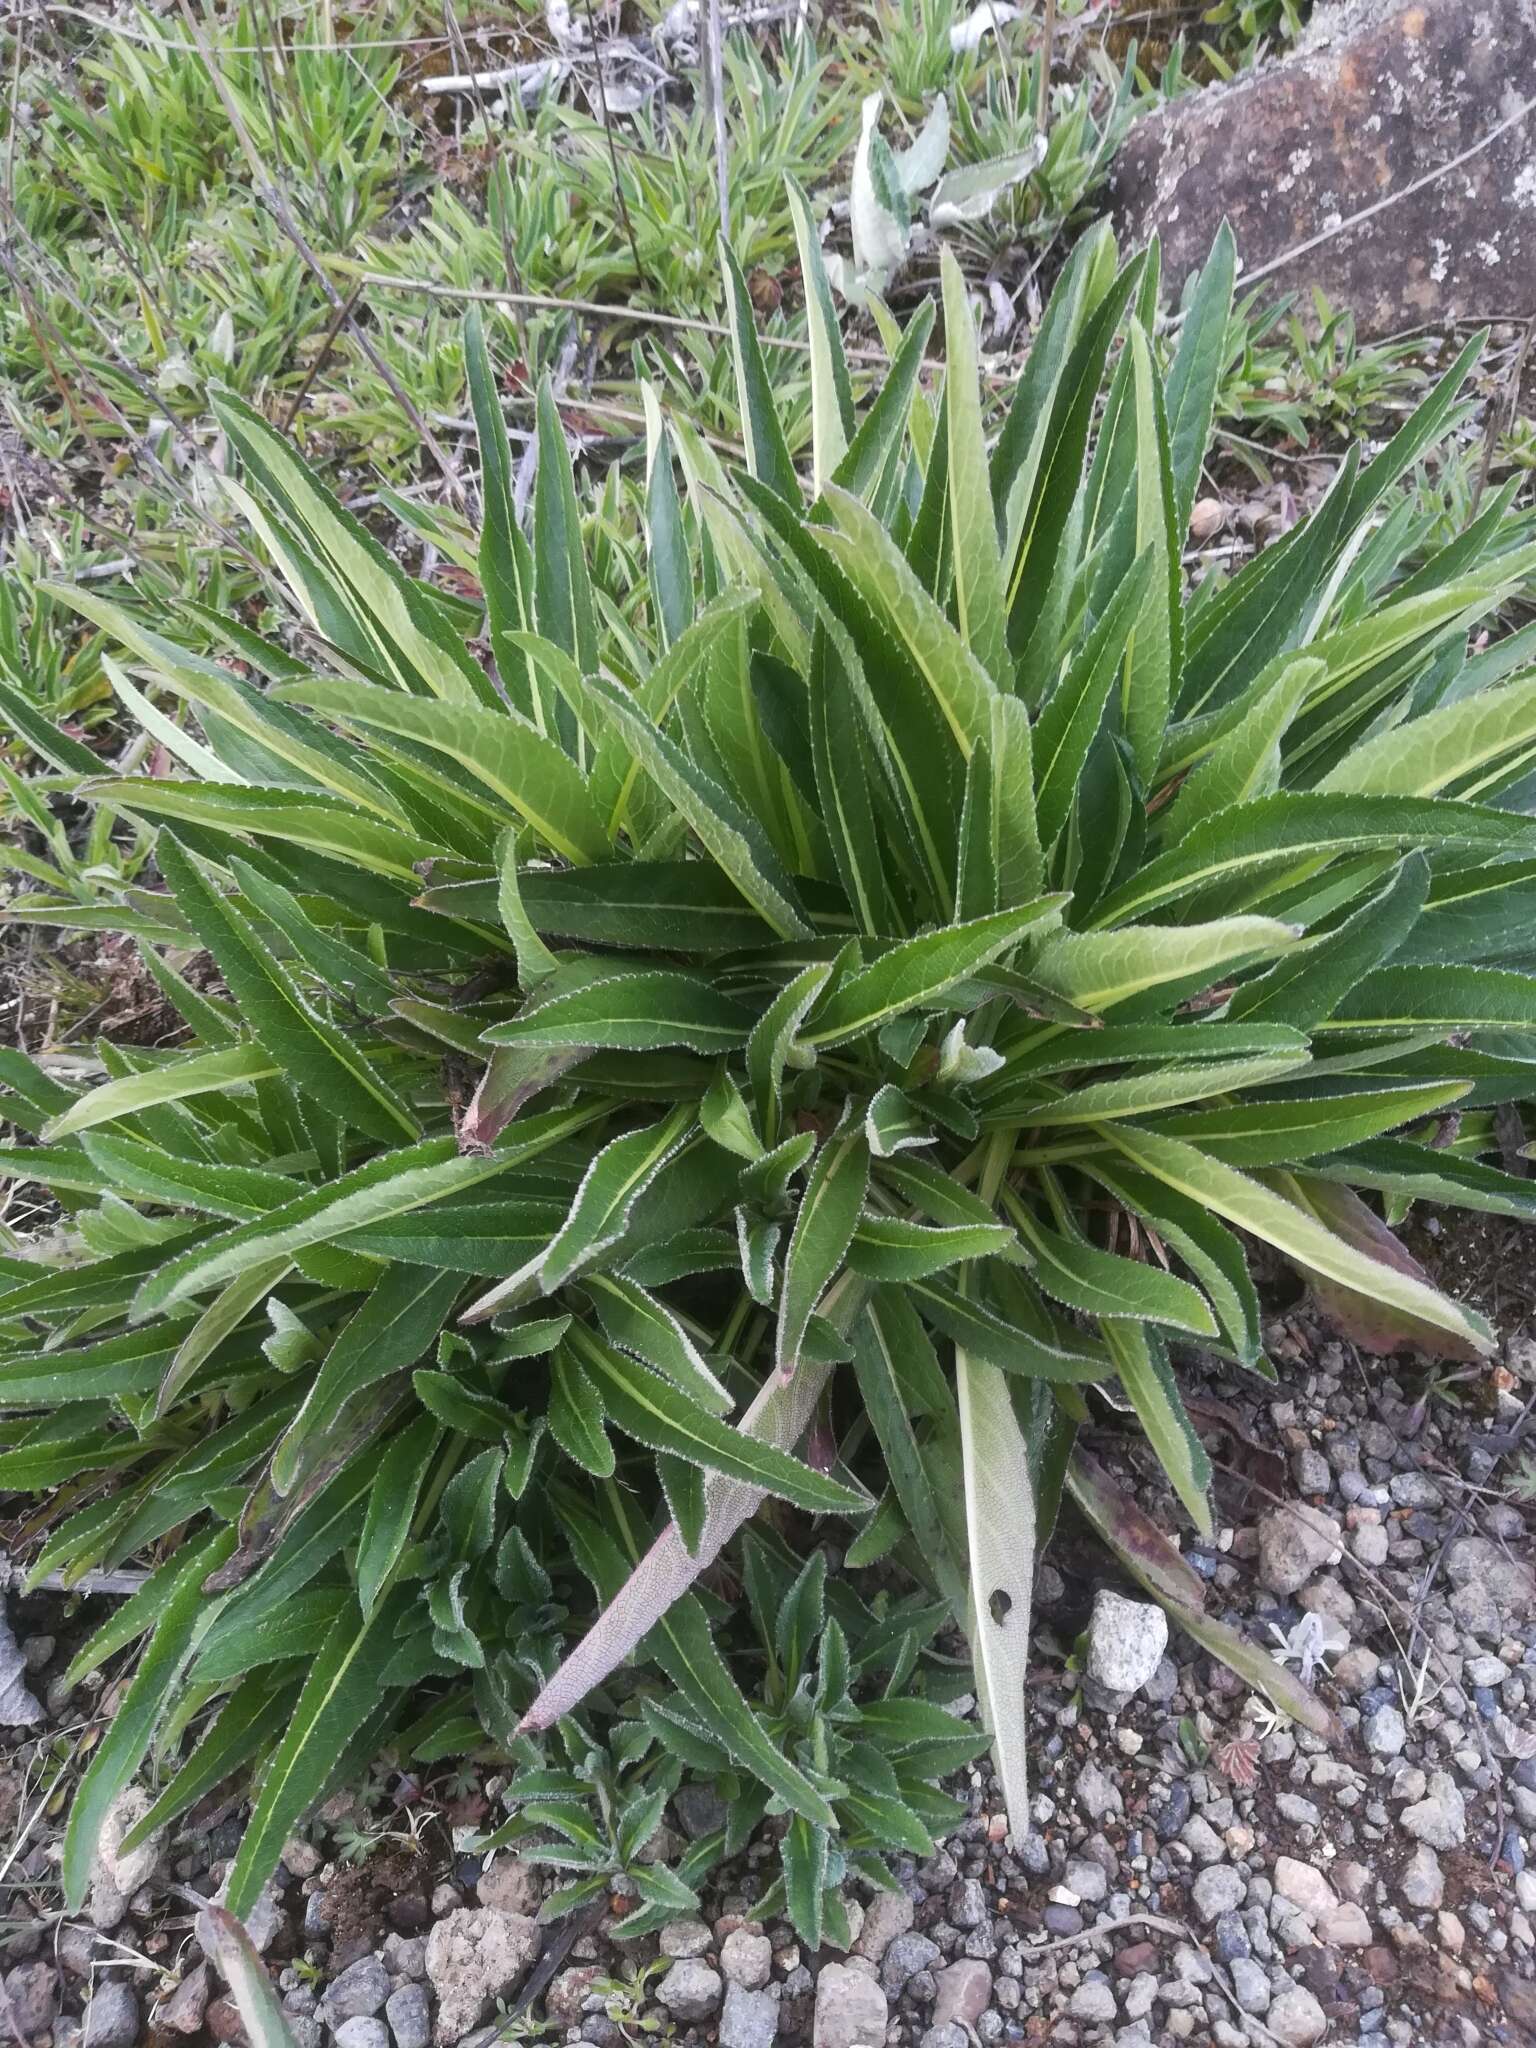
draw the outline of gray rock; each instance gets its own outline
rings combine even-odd
[[[426,1973],[438,1999],[437,2040],[449,2044],[480,2024],[493,2000],[515,1990],[540,1950],[541,1932],[534,1920],[488,1908],[457,1908],[435,1923],[427,1940]]]
[[[964,2029],[955,2023],[943,2026],[931,2026],[924,2031],[920,2038],[919,2048],[967,2048],[967,2036]]]
[[[720,1966],[726,1978],[751,1990],[761,1989],[770,1979],[773,1956],[772,1944],[766,1936],[740,1927],[725,1938],[720,1950]]]
[[[1362,1524],[1354,1530],[1350,1539],[1350,1546],[1354,1556],[1364,1566],[1371,1569],[1379,1569],[1386,1564],[1389,1550],[1388,1532],[1382,1524],[1373,1522]]]
[[[1498,1608],[1513,1621],[1524,1622],[1536,1617],[1536,1572],[1521,1559],[1510,1554],[1503,1545],[1482,1537],[1466,1536],[1449,1545],[1446,1557],[1446,1573],[1453,1587],[1460,1588],[1476,1583],[1484,1588]]]
[[[119,1977],[107,1976],[99,1979],[84,2015],[83,2048],[134,2048],[139,2039],[140,2019],[138,1999],[129,1984]]]
[[[713,2015],[721,2003],[723,1988],[721,1974],[701,1960],[690,1958],[675,1961],[657,1987],[656,1998],[677,2018],[686,2022],[701,2021]]]
[[[771,2048],[779,2026],[779,2000],[769,1991],[752,1991],[734,1983],[727,1986],[718,2029],[719,2048]]]
[[[1283,1596],[1295,1594],[1340,1548],[1340,1530],[1337,1520],[1303,1503],[1270,1510],[1258,1524],[1259,1580],[1269,1590]]]
[[[1312,1865],[1286,1856],[1280,1856],[1275,1863],[1273,1878],[1275,1894],[1298,1908],[1313,1923],[1338,1905],[1337,1897],[1327,1878]]]
[[[430,2002],[424,1983],[413,1981],[402,1984],[392,1993],[385,2006],[385,2017],[396,2048],[427,2048],[430,2040]]]
[[[557,1974],[550,1984],[545,1997],[545,2016],[551,2024],[561,2027],[572,2027],[580,2025],[586,2000],[596,1980],[602,1973],[596,1964],[586,1964],[569,1967]]]
[[[320,1852],[315,1846],[296,1835],[283,1844],[282,1863],[294,1879],[302,1880],[315,1874],[322,1860]]]
[[[201,1962],[179,1983],[171,1994],[155,2010],[153,2032],[191,2036],[201,2032],[212,1989],[209,1966]]]
[[[714,1938],[711,1930],[702,1920],[695,1918],[681,1918],[667,1923],[659,1930],[658,1943],[661,1955],[677,1959],[700,1956],[712,1947]]]
[[[1334,1680],[1343,1692],[1354,1694],[1364,1693],[1374,1682],[1381,1663],[1377,1652],[1362,1646],[1345,1652],[1333,1665]]]
[[[426,1938],[422,1936],[412,1936],[390,1933],[384,1940],[382,1957],[392,1977],[409,1981],[421,1981],[425,1976]]]
[[[723,1827],[728,1817],[726,1805],[712,1787],[689,1782],[683,1785],[673,1797],[672,1806],[683,1832],[692,1840],[698,1840]]]
[[[1498,1657],[1486,1654],[1482,1654],[1468,1659],[1464,1671],[1464,1681],[1471,1686],[1493,1688],[1500,1687],[1510,1675],[1509,1667]]]
[[[867,1906],[862,1927],[854,1948],[855,1953],[879,1965],[893,1941],[913,1928],[914,1901],[903,1891],[878,1890]]]
[[[382,2011],[393,1987],[383,1963],[372,1955],[361,1958],[339,1974],[326,1988],[320,2007],[321,2017],[333,2028],[351,2017],[373,2017]]]
[[[1157,1978],[1152,1972],[1141,1972],[1134,1976],[1124,1992],[1122,2003],[1127,2020],[1136,2021],[1148,2014],[1156,2000],[1157,1990]]]
[[[1409,1905],[1422,1910],[1437,1910],[1442,1905],[1444,1894],[1444,1879],[1437,1857],[1427,1842],[1421,1842],[1405,1866],[1401,1881],[1402,1895]]]
[[[266,1955],[287,1925],[287,1916],[274,1885],[268,1883],[257,1897],[245,1919],[246,1931],[258,1954]]]
[[[1065,1885],[1082,1901],[1089,1904],[1103,1903],[1108,1891],[1108,1879],[1102,1865],[1087,1857],[1073,1857],[1068,1860],[1064,1877]]]
[[[1196,1911],[1203,1924],[1210,1925],[1224,1912],[1234,1911],[1242,1902],[1247,1890],[1242,1875],[1230,1864],[1216,1864],[1203,1869],[1195,1879],[1191,1894]]]
[[[889,2012],[887,1996],[872,1972],[852,1964],[829,1963],[824,1965],[817,1979],[812,2032],[812,2048],[883,2048]]]
[[[1126,1598],[1107,1586],[1096,1591],[1089,1624],[1085,1671],[1088,1679],[1113,1693],[1128,1695],[1135,1693],[1155,1675],[1168,1643],[1168,1623],[1163,1609],[1155,1604]]]
[[[1327,2024],[1322,2007],[1312,1992],[1302,1987],[1293,1987],[1284,1991],[1272,2001],[1265,2021],[1269,2032],[1287,2048],[1310,2048],[1324,2036]]]
[[[1316,1826],[1321,1819],[1320,1811],[1315,1803],[1294,1792],[1288,1792],[1277,1795],[1275,1803],[1276,1809],[1281,1817],[1295,1826]]]
[[[1448,1604],[1451,1618],[1459,1629],[1469,1635],[1484,1641],[1498,1641],[1504,1632],[1501,1612],[1488,1586],[1475,1578],[1451,1591]]]
[[[21,2031],[29,2040],[38,2037],[53,2026],[61,1990],[59,1974],[52,1964],[42,1959],[16,1965],[4,1975],[5,1988]]]
[[[131,1784],[115,1798],[103,1820],[96,1851],[98,1877],[102,1877],[126,1899],[151,1879],[165,1840],[165,1829],[158,1830],[129,1852],[121,1847],[125,1835],[149,1810],[153,1797],[146,1788]]]
[[[1362,1735],[1366,1748],[1374,1755],[1390,1757],[1400,1754],[1407,1742],[1407,1732],[1403,1717],[1396,1707],[1388,1702],[1366,1716],[1362,1724]]]
[[[1069,2016],[1077,2020],[1096,2023],[1109,2021],[1117,2018],[1117,2005],[1113,1988],[1103,1976],[1090,1976],[1073,1992],[1068,2005]]]
[[[973,1931],[989,1921],[990,1913],[985,1888],[977,1878],[964,1878],[957,1881],[950,1891],[947,1902],[947,1917],[953,1925],[963,1931]]]
[[[1203,1815],[1193,1814],[1179,1832],[1179,1838],[1199,1863],[1206,1865],[1224,1861],[1227,1853],[1225,1842]]]
[[[1418,1840],[1437,1850],[1448,1850],[1459,1846],[1465,1839],[1466,1827],[1465,1804],[1463,1795],[1449,1774],[1442,1770],[1431,1774],[1426,1798],[1406,1808],[1401,1817],[1403,1827]]]
[[[344,2021],[335,2031],[336,2048],[390,2048],[390,2032],[384,2020],[374,2017],[358,2015]]]
[[[481,1874],[476,1887],[481,1905],[520,1915],[536,1916],[542,1899],[542,1886],[536,1868],[517,1856],[503,1852],[495,1856]]]
[[[937,1944],[926,1935],[909,1932],[896,1936],[887,1949],[881,1966],[881,1981],[888,1996],[895,1997],[904,1989],[909,1979],[920,1971],[929,1970],[940,1960],[942,1953]]]
[[[1389,1483],[1389,1489],[1393,1502],[1398,1506],[1431,1511],[1443,1504],[1443,1496],[1439,1487],[1429,1475],[1419,1471],[1394,1474]]]
[[[938,1974],[933,2024],[974,2026],[988,2007],[992,1993],[992,1972],[986,1963],[975,1959],[959,1959]]]
[[[1268,1974],[1261,1964],[1249,1957],[1242,1957],[1234,1960],[1229,1966],[1236,1999],[1241,2010],[1251,2015],[1261,2016],[1269,2011],[1272,1995]]]
[[[1075,1796],[1079,1808],[1091,1819],[1099,1821],[1122,1812],[1123,1802],[1121,1794],[1113,1779],[1096,1763],[1090,1761],[1083,1765],[1077,1776]]]
[[[1358,317],[1361,338],[1470,321],[1489,305],[1490,277],[1500,281],[1499,309],[1515,320],[1536,312],[1536,216],[1520,184],[1531,146],[1519,124],[1488,142],[1489,109],[1504,106],[1536,72],[1536,13],[1527,0],[1493,0],[1475,6],[1440,0],[1413,7],[1356,0],[1318,10],[1309,29],[1285,58],[1243,70],[1231,83],[1182,96],[1137,123],[1116,159],[1113,187],[1122,245],[1140,246],[1159,230],[1165,244],[1164,274],[1174,298],[1204,257],[1223,218],[1230,218],[1246,272],[1277,265],[1276,291],[1312,285]],[[1350,1320],[1349,1334],[1371,1349],[1388,1349],[1393,1340],[1362,1307]],[[1374,207],[1384,212],[1343,232],[1329,232]],[[1469,157],[1454,179],[1433,175]]]
[[[1331,1490],[1333,1481],[1332,1469],[1325,1454],[1309,1445],[1296,1448],[1292,1456],[1292,1473],[1297,1490],[1304,1494],[1326,1494]]]
[[[1371,1923],[1358,1903],[1344,1902],[1320,1917],[1316,1924],[1316,1933],[1325,1946],[1340,1948],[1364,1948],[1369,1946],[1374,1938]]]

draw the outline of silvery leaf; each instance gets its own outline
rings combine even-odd
[[[935,188],[929,204],[928,219],[931,227],[940,230],[985,217],[1002,193],[1027,177],[1039,165],[1044,153],[1044,139],[1037,139],[1028,149],[948,173]]]

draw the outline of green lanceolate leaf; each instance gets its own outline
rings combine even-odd
[[[101,1171],[112,1191],[125,1198],[185,1208],[244,1222],[301,1193],[299,1184],[285,1175],[255,1168],[181,1157],[136,1139],[94,1132],[83,1138],[82,1151]]]
[[[698,1053],[728,1051],[745,1045],[753,1022],[751,1013],[704,979],[681,973],[660,970],[612,976],[544,996],[525,1016],[484,1033],[486,1043],[549,1050],[575,1048],[650,1051],[677,1044]]]
[[[1143,926],[1116,932],[1058,933],[1049,939],[1031,963],[1031,974],[1044,986],[1091,1013],[1098,1013],[1169,984],[1187,985],[1215,979],[1222,971],[1288,951],[1303,938],[1298,928],[1264,917],[1234,917],[1203,925]]]
[[[1282,792],[1216,815],[1191,831],[1179,846],[1157,857],[1094,908],[1092,922],[1099,927],[1117,925],[1215,885],[1256,881],[1273,870],[1365,851],[1395,852],[1457,846],[1509,855],[1536,848],[1536,830],[1531,821],[1473,804],[1413,797],[1337,796]]]
[[[764,1442],[744,1434],[701,1407],[673,1383],[574,1329],[571,1336],[583,1369],[597,1389],[604,1411],[613,1425],[649,1448],[666,1452],[788,1500],[810,1512],[863,1513],[868,1504],[864,1497]]]
[[[1043,1335],[996,1311],[980,1300],[973,1300],[938,1278],[909,1283],[907,1294],[924,1319],[976,1359],[1002,1371],[1069,1384],[1093,1383],[1112,1375],[1115,1366],[1107,1353],[1058,1329]]]
[[[553,1438],[576,1464],[595,1477],[607,1477],[615,1470],[616,1458],[604,1428],[605,1406],[600,1391],[585,1369],[574,1329],[557,1346],[551,1360],[548,1426]]]
[[[1191,771],[1170,808],[1162,835],[1172,845],[1203,819],[1272,791],[1279,781],[1281,742],[1313,682],[1324,672],[1322,663],[1300,657],[1288,665],[1242,720],[1228,730]]]
[[[357,1549],[356,1576],[358,1603],[365,1620],[371,1617],[407,1544],[427,1471],[444,1435],[441,1426],[432,1415],[422,1415],[392,1439],[381,1459],[370,1491],[367,1511]]]
[[[1199,1531],[1208,1538],[1213,1532],[1209,1494],[1212,1473],[1209,1462],[1180,1397],[1162,1347],[1154,1335],[1137,1324],[1106,1326],[1105,1337],[1118,1369],[1121,1386],[1129,1398],[1168,1479]]]
[[[1002,688],[1010,681],[1006,642],[1007,611],[1002,562],[988,481],[988,468],[982,424],[975,332],[963,272],[947,245],[942,249],[942,276],[947,362],[945,385],[950,483],[949,496],[955,599],[962,637],[983,669]]]
[[[78,1097],[44,1127],[43,1136],[49,1142],[170,1102],[183,1101],[204,1093],[224,1091],[274,1077],[283,1069],[261,1046],[243,1043],[108,1082]]]
[[[1431,871],[1423,854],[1415,852],[1402,861],[1383,888],[1310,946],[1285,955],[1266,973],[1237,987],[1226,1011],[1230,1018],[1310,1027],[1326,1019],[1363,976],[1392,956],[1416,927],[1425,904]]]
[[[831,1047],[877,1028],[893,1018],[936,999],[955,984],[1014,949],[1026,932],[1047,930],[1059,920],[1064,897],[1043,897],[1025,905],[962,924],[924,933],[890,948],[869,966],[837,982],[814,1015],[804,1040],[812,1047]]]
[[[747,1050],[747,1067],[760,1129],[766,1145],[774,1146],[780,1126],[780,1093],[786,1066],[806,1064],[807,1056],[797,1051],[797,1040],[805,1019],[820,997],[833,971],[829,964],[813,963],[793,978],[769,1004],[750,1033]]]
[[[176,782],[166,779],[124,777],[83,786],[81,795],[96,803],[224,835],[268,839],[316,854],[331,856],[401,882],[410,880],[418,864],[448,851],[428,839],[409,834],[321,790]]]
[[[202,1581],[233,1552],[235,1533],[226,1529],[204,1543],[180,1563],[137,1671],[85,1773],[72,1802],[63,1855],[63,1884],[71,1910],[78,1911],[84,1902],[101,1831],[108,1812],[138,1768],[191,1649],[206,1604]]]
[[[359,1629],[338,1626],[317,1655],[282,1740],[269,1765],[228,1879],[226,1902],[233,1915],[248,1916],[280,1853],[281,1845],[331,1781],[339,1757],[379,1701],[381,1679],[396,1650],[393,1627],[399,1609],[385,1601]]]
[[[260,1044],[301,1089],[372,1137],[387,1140],[415,1136],[420,1128],[407,1106],[383,1081],[369,1062],[307,999],[258,934],[231,904],[217,893],[171,835],[162,834],[158,852],[159,863],[179,905],[207,947]]]
[[[1236,243],[1229,224],[1224,221],[1185,308],[1179,342],[1167,384],[1168,431],[1175,500],[1175,537],[1180,546],[1186,534],[1207,446],[1220,378],[1226,365],[1228,328],[1236,269]]]
[[[1013,1232],[1001,1225],[961,1225],[930,1227],[897,1217],[865,1215],[857,1223],[847,1257],[851,1268],[865,1278],[885,1282],[898,1282],[927,1277],[964,1261],[1006,1253],[1017,1242]]]
[[[861,1122],[850,1118],[828,1137],[815,1156],[796,1215],[786,1255],[775,1342],[775,1365],[785,1379],[795,1372],[812,1315],[843,1265],[864,1201],[869,1175],[869,1152]]]
[[[781,938],[809,937],[811,927],[798,901],[796,888],[760,829],[728,793],[692,763],[666,734],[647,720],[632,699],[602,679],[589,676],[586,686],[657,786],[678,811],[744,899]]]
[[[282,1207],[219,1236],[166,1263],[140,1288],[134,1311],[143,1317],[220,1283],[258,1259],[285,1256],[389,1220],[460,1192],[517,1164],[515,1147],[493,1156],[460,1157],[452,1139],[436,1139],[381,1155],[321,1188],[307,1192]],[[550,1144],[573,1120],[571,1112],[557,1112],[542,1120],[539,1139],[532,1139],[533,1122],[520,1126],[524,1144]]]
[[[841,463],[855,426],[852,392],[836,311],[821,255],[820,240],[808,200],[793,177],[785,177],[806,299],[812,398],[813,459],[813,491],[817,496]]]
[[[273,1455],[272,1484],[285,1494],[298,1476],[305,1443],[325,1432],[351,1400],[371,1385],[414,1366],[435,1342],[464,1283],[457,1272],[442,1273],[423,1265],[399,1265],[386,1268],[331,1344],[299,1412]]]
[[[597,1274],[588,1279],[587,1288],[609,1340],[675,1382],[696,1401],[716,1414],[728,1412],[732,1399],[678,1319],[660,1300],[623,1275]]]
[[[736,258],[722,238],[719,247],[726,284],[726,305],[740,416],[750,472],[790,504],[799,505],[799,485],[783,436],[773,392],[752,317],[751,301]]]
[[[502,1307],[511,1307],[538,1294],[551,1293],[621,1240],[636,1202],[687,1137],[695,1119],[692,1107],[684,1104],[653,1125],[613,1138],[594,1158],[563,1223],[548,1245],[503,1283],[478,1299],[461,1319],[470,1323],[485,1320]]]
[[[1165,1323],[1203,1337],[1217,1336],[1217,1324],[1196,1288],[1157,1267],[1103,1250],[1020,1215],[1021,1237],[1033,1255],[1032,1276],[1042,1291],[1075,1310],[1109,1321],[1126,1320]]]
[[[509,709],[501,713],[470,704],[432,704],[367,684],[316,680],[283,686],[282,699],[303,702],[320,713],[368,732],[404,739],[442,754],[483,785],[534,831],[550,851],[578,864],[603,859],[610,849],[604,824],[577,765],[563,749]]]
[[[1342,1285],[1366,1292],[1486,1353],[1491,1343],[1482,1320],[1411,1276],[1395,1273],[1364,1257],[1283,1196],[1182,1141],[1118,1123],[1101,1127],[1115,1148],[1136,1164],[1180,1193]]]
[[[1055,845],[1070,816],[1083,771],[1122,665],[1132,629],[1147,603],[1154,570],[1155,555],[1149,550],[1137,558],[1120,582],[1093,631],[1051,692],[1041,712],[1034,741],[1039,840],[1046,849]]]
[[[881,1447],[898,1501],[921,1554],[957,1615],[965,1609],[965,1577],[949,1543],[949,1522],[937,1499],[912,1418],[912,1403],[904,1377],[903,1364],[919,1354],[927,1342],[920,1321],[897,1289],[878,1289],[853,1328],[854,1366],[864,1406]]]
[[[541,633],[574,660],[583,673],[590,673],[596,666],[596,624],[590,575],[582,541],[580,517],[568,445],[548,375],[540,380],[537,401],[538,468],[535,485],[534,613]],[[568,745],[575,734],[567,721],[561,740]]]

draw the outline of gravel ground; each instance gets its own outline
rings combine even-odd
[[[728,2048],[974,2048],[974,2042],[1311,2048],[1312,2043],[1531,2043],[1536,2032],[1536,1624],[1531,1513],[1507,1484],[1536,1380],[1536,1343],[1513,1341],[1499,1370],[1440,1384],[1331,1340],[1300,1310],[1269,1330],[1280,1386],[1187,1374],[1218,1470],[1216,1541],[1182,1545],[1222,1615],[1312,1672],[1345,1732],[1335,1748],[1262,1712],[1245,1686],[1120,1586],[1109,1558],[1064,1529],[1041,1566],[1035,1645],[1033,1830],[1023,1843],[1004,1841],[998,1787],[981,1765],[955,1783],[971,1817],[930,1862],[901,1864],[902,1891],[856,1900],[854,1953],[803,1954],[788,1926],[752,1919],[772,1845],[759,1842],[706,1900],[707,1914],[639,1944],[613,1941],[622,1895],[599,1925],[546,1931],[533,1920],[548,1879],[516,1858],[455,1852],[493,1813],[493,1784],[441,1787],[385,1824],[362,1861],[344,1858],[370,1816],[335,1801],[290,1850],[252,1930],[279,1979],[300,2048],[422,2048],[528,2038],[619,2048],[649,2035]],[[111,1691],[69,1698],[50,1680],[89,1621],[38,1595],[11,1608],[25,1669],[46,1721],[23,1731],[0,1781],[0,1835],[11,1849],[0,2038],[65,2048],[242,2041],[238,2018],[196,1944],[196,1905],[214,1893],[241,1834],[238,1807],[204,1809],[159,1852],[104,1869],[87,1916],[73,1923],[58,1912],[56,1813],[36,1814],[45,1756],[103,1723]],[[1133,1443],[1112,1436],[1094,1445],[1154,1504],[1159,1487]],[[706,1794],[673,1816],[682,1834],[710,1825]]]

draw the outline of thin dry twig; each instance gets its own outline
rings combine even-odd
[[[280,429],[285,435],[291,433],[299,411],[330,356],[341,328],[350,317],[361,295],[362,285],[354,285],[351,291],[336,307],[323,337],[322,342],[286,410]]]
[[[1476,518],[1490,477],[1499,434],[1512,426],[1517,415],[1525,366],[1536,332],[1536,315],[1525,322],[1523,335],[1506,380],[1505,390],[1489,406],[1478,474],[1472,495],[1468,515],[1469,521]]]
[[[1042,136],[1048,132],[1050,109],[1050,86],[1057,18],[1057,0],[1046,0],[1041,36],[1041,65],[1037,90],[1036,125]]]
[[[635,268],[637,280],[643,285],[650,282],[640,257],[632,222],[623,189],[617,151],[608,103],[602,58],[598,45],[598,33],[591,0],[582,0],[595,58],[595,78],[600,115],[609,154],[614,193]]]
[[[704,334],[716,338],[729,340],[729,329],[722,323],[630,305],[555,295],[512,291],[488,287],[462,287],[364,269],[357,280],[365,286],[409,292],[461,302],[493,303],[532,309],[578,313],[609,320]],[[882,366],[889,365],[889,355],[878,347],[853,345],[844,350],[849,360]],[[760,333],[761,346],[809,353],[810,341],[800,337]]]

